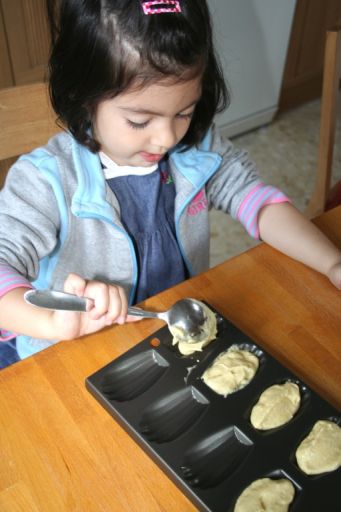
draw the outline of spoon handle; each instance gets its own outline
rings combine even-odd
[[[25,301],[35,306],[52,310],[60,310],[85,312],[92,308],[94,304],[94,300],[87,297],[79,297],[73,294],[51,290],[29,290],[23,294]],[[163,313],[159,313],[147,311],[134,307],[128,307],[128,314],[135,316],[147,318],[159,318],[163,319]]]
[[[51,290],[39,290],[34,289],[24,292],[24,300],[31,305],[41,308],[52,310],[74,311],[85,312],[92,308],[94,303],[92,299],[85,297],[80,297],[73,294]]]
[[[128,314],[134,316],[148,318],[157,318],[159,317],[159,313],[143,310],[139,308],[133,307],[128,307]]]

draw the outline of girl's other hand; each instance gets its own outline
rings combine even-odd
[[[328,277],[330,280],[336,287],[337,288],[341,290],[341,262],[334,264],[331,268],[328,273]]]
[[[85,313],[58,311],[53,311],[53,322],[60,338],[65,339],[72,339],[98,331],[105,327],[115,323],[122,324],[128,322],[139,320],[138,317],[127,316],[128,302],[124,291],[122,287],[115,285],[109,285],[102,282],[93,280],[87,281],[78,275],[73,273],[66,278],[64,285],[64,291],[70,293],[91,298],[94,302],[93,306],[89,311]]]

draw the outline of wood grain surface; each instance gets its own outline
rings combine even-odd
[[[136,323],[109,328],[99,333],[70,342],[63,342],[32,357],[0,371],[0,511],[5,512],[60,512],[64,511],[91,512],[155,512],[176,511],[187,512],[197,510],[166,476],[85,389],[85,378],[164,325],[160,320],[144,320]],[[341,292],[336,290],[324,277],[262,244],[255,248],[144,302],[143,306],[157,310],[166,309],[181,297],[196,297],[209,303],[336,407],[341,407]],[[326,213],[315,222],[341,248],[341,206]]]
[[[56,123],[56,115],[53,111],[50,102],[46,83],[35,83],[21,86],[12,87],[0,90],[0,160],[7,159],[21,155],[47,143],[50,137],[61,130]]]

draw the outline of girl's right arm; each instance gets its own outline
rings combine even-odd
[[[40,339],[56,339],[57,337],[53,331],[53,322],[51,322],[51,311],[35,308],[26,303],[23,297],[28,288],[19,287],[12,290],[7,293],[0,298],[0,323],[1,329],[18,334],[22,334]]]
[[[87,281],[75,274],[70,274],[64,283],[64,291],[82,296],[86,296],[93,299],[95,305],[90,311],[85,313],[58,311],[52,311],[38,308],[26,303],[23,296],[28,287],[19,287],[10,291],[0,298],[0,325],[2,329],[36,338],[55,340],[69,340],[92,333],[112,324],[139,320],[134,317],[127,317],[127,301],[124,290],[120,286],[110,285],[96,281]]]
[[[40,263],[47,255],[52,253],[56,245],[61,227],[60,218],[60,211],[57,203],[55,191],[46,177],[46,173],[39,170],[40,162],[35,158],[38,168],[25,158],[17,161],[8,173],[5,185],[0,192],[0,332],[4,340],[12,333],[25,335],[42,339],[72,339],[88,333],[94,332],[111,323],[125,321],[127,302],[123,290],[117,286],[110,286],[95,282],[87,283],[78,276],[69,276],[65,283],[65,291],[82,295],[83,288],[95,301],[95,306],[91,312],[84,314],[68,312],[53,312],[36,308],[26,303],[23,298],[24,293],[38,277]],[[46,154],[41,155],[37,157],[42,158],[41,166],[48,167],[51,157]],[[54,187],[61,186],[57,183]]]

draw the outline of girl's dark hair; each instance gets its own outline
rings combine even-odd
[[[77,140],[94,152],[99,150],[99,144],[91,134],[91,121],[99,102],[104,99],[114,97],[123,92],[129,87],[143,87],[149,83],[172,77],[179,81],[184,81],[198,76],[202,77],[202,95],[196,107],[189,129],[181,142],[189,147],[200,142],[211,123],[215,114],[223,110],[230,100],[222,72],[214,50],[211,21],[206,0],[180,0],[181,13],[144,14],[140,0],[46,0],[51,33],[52,47],[49,62],[49,84],[51,101],[60,121],[66,126]]]

